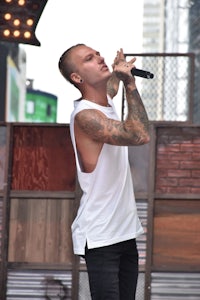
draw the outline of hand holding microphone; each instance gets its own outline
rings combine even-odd
[[[119,49],[121,50],[117,52],[117,55],[112,66],[117,72],[119,71],[117,67],[119,65],[126,67],[124,68],[128,67],[130,70],[132,76],[136,76],[148,79],[152,79],[154,78],[154,74],[148,71],[135,68],[133,64],[136,60],[135,56],[134,58],[133,58],[128,62],[126,62],[125,57],[123,51],[123,49]],[[119,74],[117,75],[120,77],[122,77]],[[131,70],[130,68],[131,66]]]
[[[150,71],[141,70],[136,68],[132,68],[131,70],[131,74],[134,76],[136,76],[148,79],[153,79],[154,75],[155,74],[148,72]]]

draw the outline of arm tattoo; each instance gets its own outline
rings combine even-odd
[[[107,84],[107,94],[112,98],[114,98],[116,95],[118,91],[119,87],[119,80],[115,74],[113,72],[112,75]]]
[[[147,114],[144,106],[140,96],[137,89],[132,90],[134,91],[128,92],[126,93],[128,106],[128,111],[127,120],[136,120],[140,122],[142,127],[144,128],[144,133],[148,133],[149,126],[149,122]]]
[[[99,111],[92,109],[82,111],[76,115],[76,120],[77,124],[82,131],[94,141],[102,143],[106,143],[114,145],[136,145],[143,144],[144,140],[143,136],[140,132],[141,130],[141,126],[140,121],[136,120],[127,120],[123,122],[116,120],[107,118],[104,114]]]

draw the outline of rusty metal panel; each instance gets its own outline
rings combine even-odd
[[[62,190],[75,191],[75,186],[76,176],[74,154],[70,138],[69,127],[65,126],[45,126],[33,125],[35,126],[27,125],[26,126],[20,125],[15,125],[13,131],[14,131],[13,142],[13,156],[12,179],[12,190],[26,190],[57,191]]]
[[[71,299],[72,279],[72,275],[70,271],[46,270],[8,270],[7,289],[7,295],[6,300],[16,300],[33,299],[42,300],[47,299],[51,300],[66,299]]]
[[[152,279],[151,286],[151,300],[189,300],[187,299],[194,300],[200,300],[200,273],[164,273],[159,272],[151,274]]]

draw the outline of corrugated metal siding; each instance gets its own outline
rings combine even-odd
[[[139,300],[144,300],[145,283],[145,273],[140,272],[138,278],[137,288],[136,293],[136,299]]]
[[[72,274],[68,271],[40,270],[23,270],[19,271],[15,270],[8,270],[7,293],[7,300],[33,299],[42,300],[47,299],[51,300],[56,299],[71,299],[72,278]]]
[[[86,271],[82,271],[81,273],[80,271],[79,284],[79,300],[91,300],[90,292],[89,288],[88,275]],[[139,273],[137,288],[136,295],[136,299],[139,300],[144,300],[144,292],[145,278],[145,274],[143,273]]]
[[[151,285],[151,300],[200,300],[200,273],[163,273],[159,272],[157,273],[151,273],[152,280]]]
[[[147,218],[148,208],[148,204],[146,200],[137,200],[137,203],[138,215],[142,224],[144,230],[144,234],[140,235],[137,239],[137,245],[139,253],[139,265],[141,266],[145,266],[146,262],[146,253],[147,235]]]
[[[87,271],[81,271],[79,274],[79,300],[87,300],[85,299],[89,300],[91,299],[89,287],[88,275]]]

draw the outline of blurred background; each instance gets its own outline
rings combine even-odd
[[[11,121],[68,123],[73,106],[73,100],[79,97],[79,92],[60,75],[57,64],[60,56],[67,48],[77,43],[84,43],[100,51],[110,68],[117,51],[121,46],[126,54],[138,56],[136,64],[138,68],[142,67],[154,73],[155,78],[150,82],[136,78],[151,120],[174,120],[185,121],[189,119],[198,122],[200,110],[198,97],[199,93],[199,25],[200,19],[199,15],[200,1],[182,0],[145,0],[141,1],[124,0],[122,5],[113,0],[100,2],[89,0],[74,2],[69,2],[62,0],[56,2],[52,0],[35,2],[34,6],[29,5],[26,9],[33,18],[33,24],[29,26],[33,37],[23,38],[23,34],[28,26],[22,12],[26,1],[1,0],[1,6],[0,44],[1,66],[1,91],[0,95],[1,109],[1,120]],[[123,102],[122,88],[114,101],[120,115],[125,113]],[[6,9],[15,14],[11,18],[5,17]]]
[[[14,300],[33,299],[41,300],[54,299],[90,300],[87,272],[84,260],[73,255],[70,225],[75,216],[81,193],[76,181],[76,169],[69,131],[69,122],[74,100],[80,97],[79,92],[60,75],[58,68],[59,57],[69,47],[77,43],[84,43],[99,51],[110,68],[118,49],[123,47],[127,60],[136,55],[136,67],[154,73],[154,79],[136,78],[138,87],[147,110],[150,121],[150,143],[139,147],[129,147],[129,158],[138,212],[145,232],[137,240],[139,255],[139,273],[137,293],[137,300],[200,300],[200,164],[200,46],[200,0],[125,0],[121,2],[114,0],[105,1],[89,0],[68,1],[64,0],[0,0],[0,299]],[[119,116],[124,119],[127,111],[125,95],[122,84],[118,94],[114,99]]]

